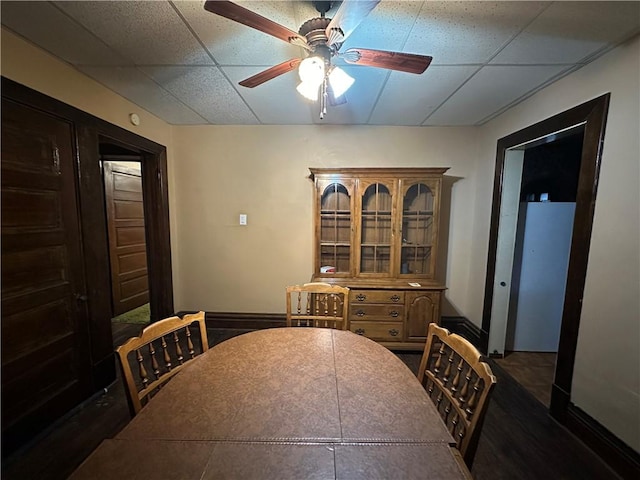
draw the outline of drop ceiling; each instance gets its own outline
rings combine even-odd
[[[347,93],[347,104],[331,107],[321,121],[317,104],[310,103],[297,93],[298,72],[292,71],[251,89],[240,86],[238,82],[288,59],[305,57],[303,49],[204,10],[202,1],[63,1],[57,2],[1,1],[1,25],[146,110],[174,125],[276,125],[343,124],[415,126],[448,126],[481,125],[550,84],[585,65],[640,32],[640,2],[416,1],[381,1],[348,38],[341,50],[353,47],[417,53],[434,57],[430,67],[421,75],[347,64],[339,59],[334,62],[355,78],[355,83]],[[237,1],[241,5],[296,32],[303,22],[319,15],[310,1]],[[339,8],[340,2],[333,2],[328,18]]]

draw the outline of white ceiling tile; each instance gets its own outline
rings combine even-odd
[[[410,51],[402,49],[411,30],[407,26],[407,19],[415,18],[422,5],[423,1],[384,1],[379,4],[358,26],[347,39],[341,48],[342,52],[349,48],[366,48],[390,51]],[[409,53],[425,53],[420,51],[412,51]]]
[[[217,67],[200,66],[186,67],[159,66],[155,67],[139,67],[143,71],[177,98],[205,118],[212,124],[257,124],[258,122],[240,96]]]
[[[466,83],[441,107],[436,110],[422,125],[475,125],[479,124],[497,111],[530,92],[553,77],[560,74],[567,67],[559,66],[520,66],[516,67],[488,66],[483,68]]]
[[[630,32],[637,31],[640,27],[640,2],[615,2],[616,8],[611,8],[612,2],[572,2],[564,1],[554,3],[546,10],[490,62],[494,64],[557,64],[579,62],[590,55],[617,42],[619,38],[628,36]]]
[[[318,104],[306,104],[295,91],[296,73],[290,72],[253,89],[238,86],[239,80],[287,60],[304,57],[306,52],[270,35],[206,11],[203,0],[13,2],[2,0],[0,22],[7,28],[98,81],[171,124],[307,124],[460,125],[471,125],[486,121],[569,72],[577,69],[640,31],[640,1],[616,2],[442,1],[382,0],[352,33],[341,49],[355,47],[433,55],[433,62],[426,72],[419,76],[359,65],[347,65],[339,57],[332,60],[356,77],[356,84],[347,92],[348,104],[328,108],[325,120],[319,120]],[[296,32],[303,22],[320,15],[309,0],[237,1],[240,5]],[[342,3],[336,1],[325,16],[332,18]],[[528,70],[525,65],[541,67]]]
[[[259,119],[262,124],[312,124],[307,101],[297,92],[296,87],[299,82],[297,71],[294,71],[281,75],[254,88],[248,88],[241,86],[237,87],[240,94]],[[240,81],[258,73],[262,68],[248,67],[236,67],[231,66],[222,68],[233,84],[237,85]]]
[[[203,2],[176,2],[176,6],[215,59],[221,65],[242,65],[271,66],[293,58],[299,58],[303,56],[303,49],[290,44],[270,35],[207,11],[203,7]],[[268,2],[234,2],[277,23],[297,32],[299,26],[295,24],[293,7],[290,2]]]
[[[468,2],[437,2],[425,1],[405,46],[405,51],[420,53],[433,56],[433,64],[483,64],[494,55],[514,36],[541,12],[548,2],[490,2],[486,1]]]
[[[423,74],[417,75],[401,72],[393,72],[388,81],[371,117],[370,123],[382,125],[419,125],[447,98],[465,81],[480,68],[476,66],[430,66]]]
[[[119,55],[108,47],[101,41],[50,3],[46,2],[22,1],[0,1],[2,23],[17,33],[27,38],[32,42],[39,45],[44,45],[47,51],[71,64],[98,65],[134,65],[131,61]],[[50,27],[55,24],[55,28]]]
[[[148,111],[172,124],[205,124],[206,120],[191,109],[176,99],[135,67],[116,67],[118,68],[85,66],[79,68],[79,70]]]
[[[79,22],[84,24],[91,32],[120,54],[129,58],[137,65],[209,65],[213,63],[206,51],[194,37],[169,2],[159,1],[128,1],[84,1],[76,2],[58,1],[56,5]]]

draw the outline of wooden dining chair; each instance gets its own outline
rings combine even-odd
[[[196,314],[188,314],[181,318],[176,316],[164,319],[149,325],[142,330],[140,336],[130,338],[122,345],[116,349],[119,360],[123,380],[125,384],[129,406],[132,416],[136,415],[156,392],[186,365],[198,355],[208,350],[208,341],[203,311]]]
[[[287,326],[294,327],[302,326],[328,328],[344,330],[348,329],[349,289],[350,288],[321,282],[314,282],[301,285],[286,286],[286,314]]]
[[[471,469],[490,395],[496,383],[496,379],[487,363],[483,361],[480,353],[469,341],[440,327],[432,322],[428,327],[427,340],[418,373],[418,379],[423,385],[453,437],[466,465]]]

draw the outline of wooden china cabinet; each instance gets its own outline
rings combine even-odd
[[[315,262],[312,280],[338,284],[350,287],[349,329],[355,333],[368,337],[391,349],[420,349],[426,339],[427,325],[431,322],[440,323],[441,296],[446,288],[434,279],[438,246],[438,226],[442,177],[447,168],[311,168],[311,177],[315,184]]]

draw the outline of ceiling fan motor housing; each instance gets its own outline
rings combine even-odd
[[[341,43],[337,43],[331,46],[328,45],[328,38],[326,32],[326,28],[332,20],[328,18],[323,17],[321,18],[314,18],[307,21],[301,25],[298,33],[306,38],[308,44],[314,54],[323,58],[327,67],[329,68],[331,57],[334,56],[341,45]]]
[[[309,46],[314,47],[319,44],[326,44],[328,40],[326,33],[326,29],[332,19],[322,17],[324,18],[313,18],[303,23],[300,27],[298,33],[306,38]]]

